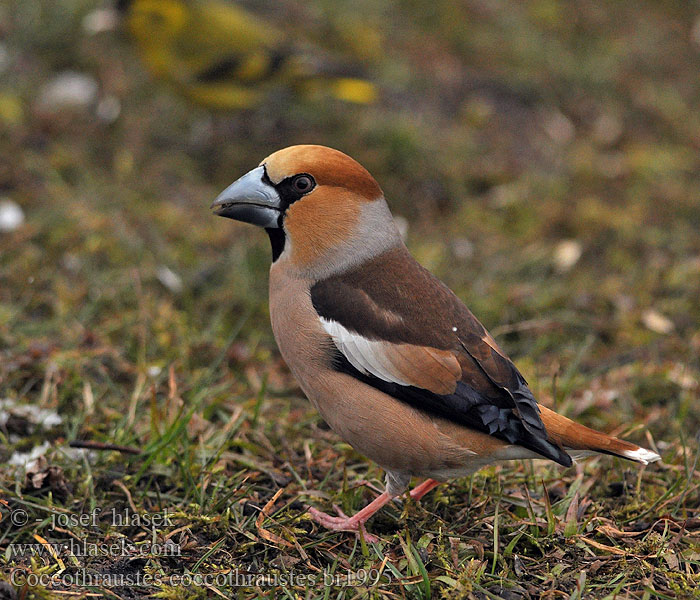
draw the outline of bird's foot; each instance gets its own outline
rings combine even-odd
[[[356,515],[349,517],[336,505],[332,506],[339,516],[333,516],[318,510],[312,507],[308,507],[308,512],[312,519],[325,528],[334,531],[345,531],[354,532],[364,537],[365,541],[372,543],[378,542],[379,538],[367,532],[363,520]]]

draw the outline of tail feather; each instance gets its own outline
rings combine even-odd
[[[660,460],[660,455],[634,444],[594,430],[577,423],[545,407],[540,405],[541,417],[550,438],[566,449],[571,451],[572,456],[583,455],[589,452],[606,453],[644,464],[648,464]]]

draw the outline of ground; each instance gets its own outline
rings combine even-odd
[[[0,230],[0,564],[4,581],[0,598],[94,597],[387,598],[691,598],[700,596],[700,482],[697,462],[700,425],[700,78],[700,12],[694,3],[532,0],[518,3],[477,1],[246,3],[282,26],[354,56],[380,85],[382,98],[370,107],[276,91],[246,112],[211,112],[149,75],[128,37],[99,21],[89,0],[9,2],[0,9],[0,212],[20,209],[25,221]],[[416,257],[457,292],[519,366],[539,400],[578,421],[658,450],[664,461],[644,468],[606,455],[565,469],[541,460],[485,468],[472,477],[440,486],[418,503],[404,499],[381,511],[368,525],[382,540],[376,544],[316,527],[304,508],[358,510],[382,485],[383,472],[329,431],[290,376],[273,342],[267,312],[268,242],[259,230],[212,216],[207,208],[221,189],[279,147],[306,141],[340,147],[365,165],[379,181]],[[72,86],[78,97],[66,102],[59,92]]]

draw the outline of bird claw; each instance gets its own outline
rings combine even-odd
[[[353,532],[359,535],[361,533],[365,540],[370,543],[375,543],[379,541],[378,537],[368,533],[363,523],[353,517],[348,517],[338,506],[334,505],[333,508],[340,515],[336,517],[320,511],[313,507],[308,507],[308,513],[314,521],[327,529],[334,531],[344,531]]]

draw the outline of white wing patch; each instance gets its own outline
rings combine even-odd
[[[396,367],[387,357],[384,350],[389,342],[370,340],[356,333],[350,331],[337,322],[319,317],[321,323],[326,332],[330,335],[338,349],[357,370],[366,375],[373,375],[385,381],[407,386],[412,384],[401,377]]]

